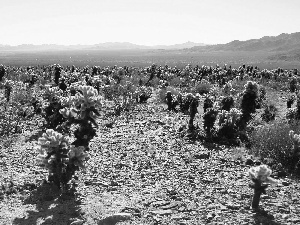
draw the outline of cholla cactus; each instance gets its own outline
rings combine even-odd
[[[251,118],[251,114],[256,112],[255,111],[257,106],[257,100],[259,96],[258,91],[258,85],[256,82],[248,81],[246,85],[243,87],[245,87],[244,91],[242,95],[241,109],[243,114],[242,116],[242,120],[241,127],[243,130],[246,126],[246,125]]]
[[[249,185],[250,187],[254,189],[254,194],[252,202],[252,208],[258,208],[261,194],[266,194],[266,189],[269,185],[270,184],[274,184],[278,183],[278,181],[270,177],[272,170],[265,165],[261,165],[259,166],[250,168],[248,173],[253,183]]]
[[[289,133],[289,136],[293,143],[293,149],[289,157],[290,157],[291,163],[290,161],[291,170],[292,170],[297,167],[297,163],[300,170],[300,134],[295,134],[293,130],[292,129]]]
[[[42,136],[42,137],[38,139],[38,143],[41,147],[41,148],[46,150],[48,153],[53,154],[53,152],[60,152],[58,151],[62,148],[66,148],[66,147],[68,144],[68,140],[61,134],[57,132],[52,129],[48,129]]]
[[[102,101],[102,97],[98,95],[98,91],[94,88],[90,86],[78,86],[78,89],[79,93],[76,93],[76,95],[62,101],[66,104],[69,104],[70,108],[65,108],[60,110],[60,112],[64,117],[69,119],[73,118],[77,120],[85,121],[87,122],[88,121],[92,122],[96,127],[97,125],[95,116],[100,114],[99,113],[96,108],[97,106],[101,105]]]
[[[70,145],[68,139],[60,133],[55,131],[49,128],[42,136],[38,141],[39,146],[38,150],[39,154],[37,158],[37,163],[41,166],[46,167],[49,171],[49,176],[48,180],[53,182],[59,187],[65,187],[68,182],[72,179],[72,177],[79,168],[84,168],[83,161],[87,158],[87,154],[84,152],[85,148],[84,146],[77,146]]]
[[[101,104],[101,96],[98,95],[98,91],[94,88],[90,86],[82,86],[82,85],[78,87],[80,94],[78,92],[75,96],[74,101],[75,106],[80,108],[81,111],[84,111],[89,108],[94,108]]]
[[[203,115],[203,121],[204,119],[203,126],[207,136],[210,137],[212,137],[211,136],[217,116],[219,111],[217,105],[215,105],[212,107],[207,109],[205,113]]]
[[[300,146],[300,134],[294,134],[296,133],[292,130],[290,130],[289,135],[289,136],[293,142],[294,145],[298,147]]]
[[[219,111],[217,118],[217,136],[221,138],[224,137],[231,140],[232,141],[236,141],[238,136],[239,126],[238,126],[242,113],[239,109],[233,108],[228,111],[230,112],[223,110]]]
[[[103,100],[102,96],[98,95],[98,91],[94,88],[90,86],[85,86],[79,85],[77,88],[78,92],[73,96],[63,99],[62,102],[67,105],[67,106],[59,111],[60,113],[67,121],[61,129],[67,132],[72,124],[78,124],[77,129],[73,132],[76,139],[72,144],[76,146],[76,147],[80,146],[84,146],[87,151],[89,142],[96,134],[94,127],[98,127],[96,120],[96,116],[100,115],[97,108],[103,104]]]
[[[198,112],[197,107],[198,109],[200,96],[199,94],[195,96],[194,95],[190,105],[189,109],[190,113],[190,117],[189,122],[188,124],[189,130],[193,130],[194,128],[193,122],[196,114]]]
[[[5,90],[5,97],[7,101],[8,102],[9,102],[12,89],[12,88],[14,84],[15,83],[11,80],[5,80],[4,84]]]
[[[227,82],[223,87],[223,90],[226,95],[229,95],[230,94],[232,90],[232,86],[231,82]]]
[[[233,108],[227,113],[227,117],[230,122],[231,123],[236,124],[236,123],[240,118],[242,114],[242,113],[239,109]]]
[[[61,96],[63,92],[57,87],[52,87],[49,85],[45,85],[44,97],[50,102],[51,102],[57,99]]]
[[[84,167],[83,161],[87,158],[87,154],[85,153],[84,152],[85,148],[82,146],[74,147],[76,146],[72,145],[70,147],[70,151],[68,153],[69,159],[77,166],[81,168],[85,168]]]
[[[210,89],[209,94],[209,95],[214,97],[214,100],[216,100],[220,94],[220,89],[216,86],[214,86]]]
[[[232,96],[228,96],[228,95],[224,97],[222,95],[221,102],[221,106],[222,110],[230,111],[229,110],[231,109],[229,108],[232,108],[234,104],[234,100]]]
[[[243,91],[246,93],[251,93],[256,95],[257,97],[258,95],[259,87],[257,83],[252,81],[248,81],[244,86],[245,90]]]

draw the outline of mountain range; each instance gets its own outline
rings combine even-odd
[[[110,42],[102,43],[91,45],[66,45],[46,44],[38,45],[28,44],[24,44],[16,46],[4,45],[0,45],[0,50],[9,51],[45,51],[50,50],[54,51],[59,50],[152,50],[159,49],[172,50],[189,48],[197,46],[204,46],[206,45],[202,43],[198,43],[190,42],[191,41],[184,43],[180,44],[168,45],[159,45],[153,46],[139,45],[127,42]]]
[[[300,32],[296,32],[291,34],[283,33],[277,36],[266,36],[259,39],[254,39],[243,41],[235,40],[226,44],[222,44],[201,46],[195,46],[191,48],[182,50],[188,52],[247,52],[250,54],[256,52],[264,52],[270,56],[266,57],[270,60],[296,61],[300,61]]]
[[[213,53],[219,55],[224,53],[229,54],[233,54],[254,55],[258,53],[266,55],[268,60],[277,61],[295,61],[300,62],[300,32],[290,33],[292,34],[283,33],[277,36],[266,36],[258,39],[254,39],[243,41],[235,40],[225,44],[210,45],[201,43],[189,42],[172,45],[161,45],[151,46],[139,45],[127,42],[109,42],[90,45],[65,45],[47,44],[39,45],[25,44],[16,46],[4,45],[0,45],[0,52],[47,52],[54,51],[52,52],[75,51],[79,52],[82,51],[95,51],[100,52],[124,50],[133,51],[142,51],[157,51],[156,55],[164,52],[177,55],[180,54],[208,54]]]
[[[171,50],[198,51],[200,52],[205,51],[265,51],[274,52],[289,51],[294,52],[300,50],[300,32],[290,33],[292,34],[283,33],[277,36],[266,36],[259,39],[254,39],[243,41],[235,40],[225,44],[207,45],[207,44],[191,42],[190,41],[185,43],[172,45],[159,45],[153,46],[139,45],[127,42],[110,42],[102,43],[91,45],[67,45],[45,44],[41,45],[25,44],[16,46],[4,45],[0,45],[0,50],[33,51],[60,50],[153,50],[157,49],[164,50]]]
[[[254,39],[243,41],[235,40],[226,44],[208,45],[199,47],[199,46],[192,47],[191,50],[196,51],[272,51],[274,52],[279,51],[283,51],[292,50],[300,48],[300,32],[292,33],[291,34],[283,33],[277,36],[266,36],[259,39]]]

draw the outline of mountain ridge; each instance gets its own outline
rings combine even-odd
[[[161,49],[171,50],[174,49],[182,49],[189,48],[197,46],[205,46],[206,44],[201,43],[197,43],[188,41],[184,43],[171,45],[157,45],[151,46],[134,44],[129,42],[109,42],[101,43],[90,45],[79,45],[81,44],[73,45],[48,44],[33,45],[35,44],[23,44],[15,46],[8,45],[4,45],[0,44],[0,50],[24,51],[28,51],[32,50],[32,51],[55,50],[145,50],[150,49],[148,50]]]
[[[292,34],[283,33],[277,36],[265,36],[261,38],[257,39],[252,39],[244,41],[235,40],[225,44],[210,45],[204,46],[196,46],[189,49],[192,51],[268,51],[273,52],[284,51],[288,51],[296,49],[300,49],[300,32],[290,33]]]

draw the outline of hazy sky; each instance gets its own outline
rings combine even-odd
[[[227,43],[233,40],[243,40],[278,35],[282,33],[291,33],[300,31],[300,0],[0,0],[1,5],[0,10],[0,44],[16,45],[21,44],[93,44],[105,42],[128,42],[149,45],[182,43],[189,41],[211,44]]]

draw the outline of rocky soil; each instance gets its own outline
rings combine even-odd
[[[57,189],[43,180],[47,177],[47,171],[35,165],[37,139],[42,133],[38,126],[33,125],[21,135],[15,137],[12,143],[2,140],[0,154],[0,224],[17,224],[21,225],[48,224],[64,225],[69,224],[100,224],[104,225],[121,224],[244,224],[300,224],[300,184],[298,179],[288,176],[280,176],[274,170],[273,177],[279,180],[279,184],[270,186],[267,190],[267,194],[262,196],[259,210],[252,210],[250,206],[253,190],[248,187],[250,180],[247,172],[251,165],[246,165],[247,152],[240,148],[232,148],[199,141],[192,141],[179,131],[183,124],[187,124],[188,119],[185,115],[168,112],[165,107],[155,102],[139,105],[134,111],[115,118],[109,117],[104,114],[98,120],[100,127],[91,145],[90,157],[85,170],[79,172],[76,190],[70,193],[61,194]],[[253,158],[253,165],[260,163]]]

